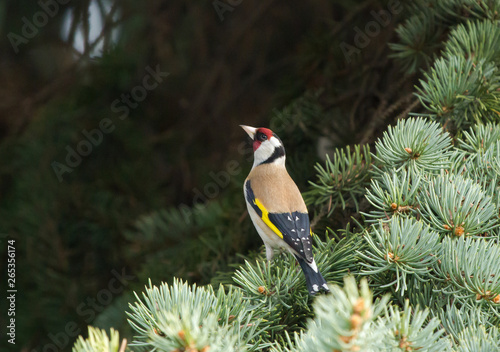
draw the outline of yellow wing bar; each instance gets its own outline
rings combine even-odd
[[[282,239],[283,239],[283,235],[279,229],[270,221],[269,217],[269,213],[267,210],[260,201],[256,198],[254,200],[254,204],[260,209],[262,213],[261,218],[268,227],[272,229],[272,231]]]

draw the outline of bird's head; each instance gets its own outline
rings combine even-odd
[[[274,163],[284,165],[285,161],[285,150],[282,142],[278,136],[269,129],[265,128],[257,128],[249,126],[240,125],[250,137],[253,141],[254,159],[254,167],[261,164],[270,163]]]

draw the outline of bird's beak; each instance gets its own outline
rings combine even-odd
[[[242,125],[240,125],[241,128],[249,135],[252,140],[254,139],[254,136],[257,130],[258,129],[250,126]]]

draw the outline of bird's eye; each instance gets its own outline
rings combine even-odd
[[[257,139],[260,141],[264,141],[267,140],[267,135],[261,132],[260,131],[257,135]]]

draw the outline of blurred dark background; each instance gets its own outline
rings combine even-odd
[[[372,143],[389,122],[419,108],[412,94],[417,75],[406,75],[393,63],[387,43],[396,40],[394,29],[404,18],[405,12],[390,13],[395,1],[214,1],[146,1],[6,0],[0,4],[0,205],[2,289],[7,281],[7,239],[16,240],[16,346],[5,346],[24,351],[70,350],[75,338],[74,330],[84,334],[87,326],[116,327],[124,337],[131,333],[125,315],[133,291],[140,292],[148,282],[171,281],[174,276],[202,284],[221,282],[242,258],[260,250],[261,242],[248,219],[241,188],[253,160],[240,124],[272,127],[286,144],[289,171],[303,192],[315,175],[314,165],[334,148],[357,143]],[[353,214],[346,210],[332,217],[328,226],[341,228]],[[6,301],[2,298],[0,321],[3,344],[8,321]],[[379,24],[368,37],[365,25],[371,21]],[[373,15],[381,11],[391,15],[378,23]],[[361,31],[366,39],[354,37]]]

